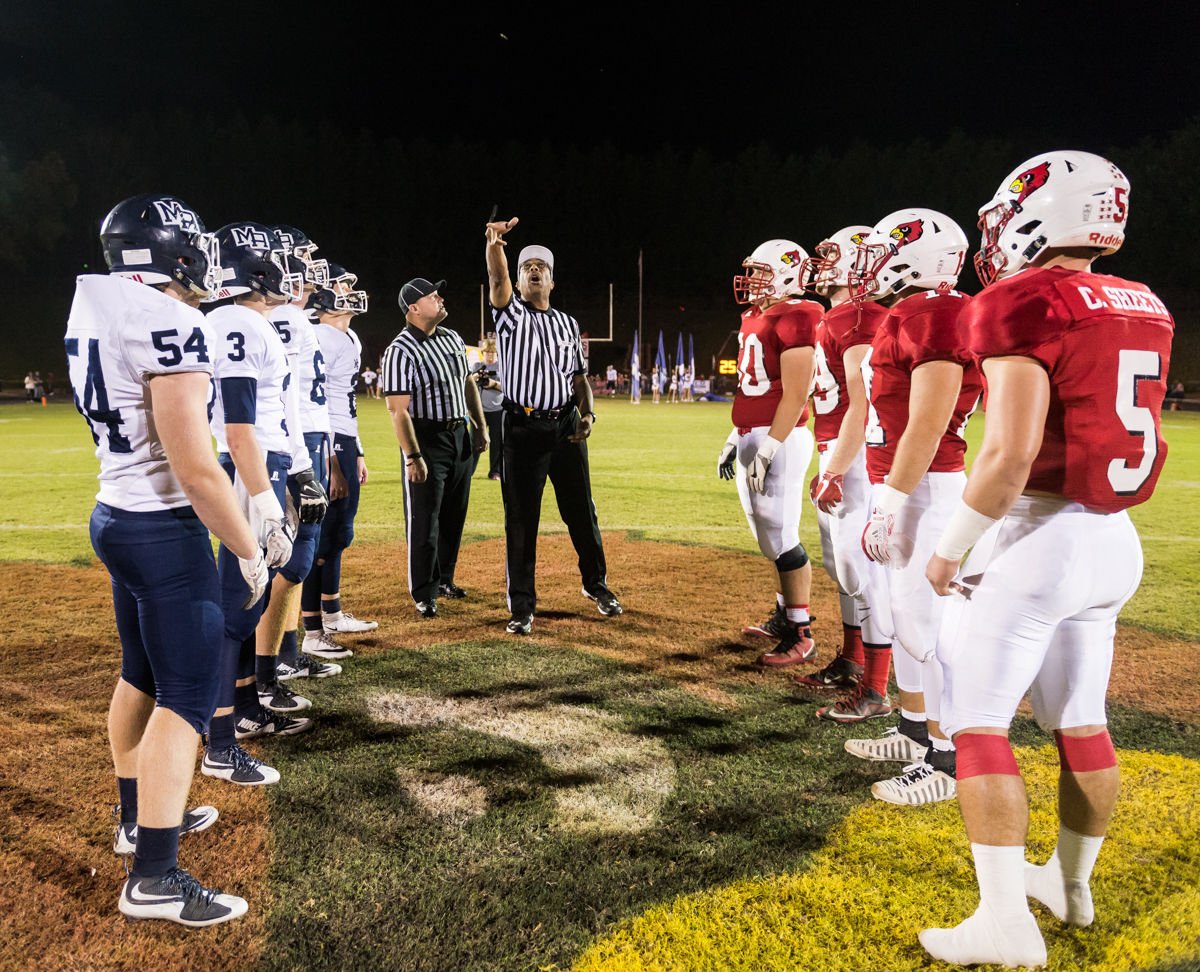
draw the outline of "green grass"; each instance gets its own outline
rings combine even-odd
[[[270,742],[267,754],[284,778],[267,792],[275,847],[269,873],[273,901],[262,965],[270,969],[562,969],[578,961],[608,968],[727,968],[759,954],[768,967],[833,968],[832,953],[871,968],[869,947],[835,941],[827,954],[812,951],[823,940],[809,924],[826,915],[833,933],[846,903],[837,891],[849,845],[867,875],[880,875],[878,914],[890,917],[896,967],[909,960],[925,902],[953,911],[973,896],[965,839],[952,807],[932,808],[939,828],[909,847],[904,836],[921,830],[870,802],[866,785],[891,769],[853,761],[842,752],[843,740],[864,730],[820,724],[783,679],[721,684],[733,703],[711,706],[643,667],[601,658],[543,638],[536,642],[490,639],[355,656],[340,677],[304,687],[316,702],[317,732]],[[703,562],[719,572],[722,557],[754,550],[733,487],[715,477],[715,455],[729,428],[727,405],[654,406],[603,401],[591,456],[596,500],[605,530],[630,530],[648,539],[704,545]],[[95,487],[90,438],[73,409],[14,406],[0,410],[0,531],[3,559],[90,563],[86,523]],[[1198,631],[1195,489],[1200,488],[1200,420],[1171,414],[1166,423],[1173,450],[1155,500],[1134,511],[1146,552],[1147,576],[1125,619],[1193,638]],[[1112,935],[1059,934],[1055,946],[1092,969],[1171,964],[1177,956],[1154,948],[1197,928],[1195,891],[1167,900],[1140,877],[1163,873],[1196,887],[1193,847],[1200,838],[1189,830],[1175,843],[1143,839],[1130,860],[1105,849],[1129,909],[1118,909],[1113,966],[1100,955]],[[1155,781],[1173,779],[1171,758],[1200,762],[1200,727],[1114,707],[1111,727],[1118,746],[1168,761],[1134,765],[1125,806],[1154,808]],[[359,415],[372,471],[357,523],[360,541],[398,540],[402,531],[399,462],[382,402],[364,402]],[[499,486],[477,476],[468,528],[475,539],[502,535]],[[1016,743],[1044,748],[1045,736],[1023,718],[1013,728]],[[937,848],[937,892],[919,862]],[[804,515],[803,542],[818,552],[814,516]],[[616,578],[621,594],[637,599],[637,577]],[[547,496],[546,530],[563,529]],[[828,840],[834,832],[865,835],[848,845]],[[638,965],[664,947],[672,962]],[[1137,900],[1154,903],[1141,926]]]
[[[639,406],[601,399],[597,406],[600,418],[590,447],[595,498],[603,530],[628,530],[644,538],[746,551],[755,550],[732,486],[715,477],[715,456],[729,429],[729,406],[718,404]],[[85,425],[70,406],[56,405],[46,409],[15,404],[0,410],[0,559],[85,563],[91,555],[86,526],[94,498],[96,464]],[[1153,500],[1131,512],[1143,540],[1146,570],[1142,586],[1123,614],[1124,621],[1194,639],[1200,634],[1200,415],[1170,412],[1163,421],[1171,453]],[[382,401],[362,400],[359,420],[371,473],[363,496],[356,530],[360,541],[401,539],[403,528],[399,458]],[[467,525],[467,540],[501,536],[504,531],[499,486],[477,473]],[[801,529],[803,543],[819,557],[815,517],[805,514]],[[548,487],[543,520],[546,532],[563,531]],[[983,421],[976,417],[968,430],[973,453],[982,435]],[[617,582],[628,594],[636,594],[636,582],[621,578]]]

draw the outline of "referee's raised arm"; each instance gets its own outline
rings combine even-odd
[[[486,245],[485,252],[489,283],[489,296],[491,305],[498,309],[506,307],[512,299],[513,291],[504,249],[506,243],[503,238],[519,221],[517,216],[505,221],[486,223]]]

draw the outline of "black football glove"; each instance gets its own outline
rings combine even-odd
[[[299,511],[299,519],[302,524],[316,524],[322,521],[326,513],[329,502],[328,495],[311,469],[307,469],[295,475],[294,480],[299,487],[300,506]]]

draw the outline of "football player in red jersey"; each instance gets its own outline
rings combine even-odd
[[[888,315],[880,324],[861,366],[869,400],[866,440],[867,472],[872,485],[872,509],[861,539],[863,550],[878,566],[868,572],[869,601],[889,604],[893,639],[905,650],[893,653],[902,715],[897,733],[878,740],[850,740],[845,748],[864,759],[909,759],[901,775],[872,785],[874,797],[903,805],[923,804],[954,797],[954,756],[952,742],[940,731],[941,666],[936,657],[936,642],[944,603],[930,592],[923,576],[925,562],[960,496],[964,485],[965,425],[978,400],[982,384],[967,351],[958,318],[970,299],[953,289],[967,253],[966,236],[950,217],[926,208],[894,212],[879,223],[860,247],[850,281],[854,298],[887,303]],[[847,714],[886,714],[891,710],[885,694],[864,683],[856,695],[817,713],[836,720]]]
[[[863,678],[885,698],[890,664],[890,620],[873,612],[865,597],[866,564],[860,541],[861,527],[869,511],[870,486],[866,474],[864,444],[867,403],[860,367],[877,327],[888,311],[876,302],[851,302],[848,277],[859,245],[871,231],[871,226],[848,226],[819,243],[803,269],[803,280],[832,305],[817,328],[816,373],[812,394],[819,472],[810,485],[810,497],[816,506],[825,569],[838,586],[843,624],[843,650],[823,670],[796,676],[798,685],[821,689],[855,689]],[[860,721],[865,716],[839,712],[844,721]]]
[[[816,653],[810,618],[811,563],[798,535],[804,477],[812,454],[813,438],[806,426],[808,393],[813,379],[815,332],[823,310],[815,301],[797,299],[803,291],[801,272],[807,253],[792,241],[776,239],[761,244],[741,264],[746,272],[734,278],[735,300],[751,306],[743,313],[739,332],[738,385],[732,412],[734,428],[717,460],[721,478],[736,478],[739,495],[753,535],[778,573],[777,606],[767,622],[746,632],[778,637],[778,645],[759,659],[762,664],[776,668],[814,660]]]
[[[944,723],[959,747],[959,796],[980,887],[980,908],[956,928],[923,930],[919,940],[933,957],[958,964],[1044,965],[1046,947],[1025,898],[1032,896],[1068,925],[1087,926],[1094,917],[1088,881],[1118,794],[1118,764],[1106,727],[1105,699],[1118,612],[1140,583],[1143,555],[1126,509],[1150,498],[1166,457],[1159,423],[1175,323],[1162,303],[1145,285],[1091,272],[1092,260],[1117,251],[1124,239],[1130,184],[1115,164],[1085,152],[1050,152],[1032,158],[1009,175],[979,214],[983,240],[976,264],[986,288],[964,315],[972,353],[981,362],[988,391],[988,423],[966,490],[926,567],[930,585],[950,602],[939,652],[946,670]],[[1028,809],[1025,790],[1006,735],[1017,705],[1028,689],[1036,721],[1056,736],[1060,757],[1058,845],[1047,865],[1024,864]],[[960,573],[960,558],[974,547]]]

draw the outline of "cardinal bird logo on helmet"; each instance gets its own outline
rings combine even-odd
[[[854,233],[850,238],[855,245],[861,245],[866,238],[868,234],[859,232],[860,233]]]
[[[780,261],[790,267],[798,266],[801,262],[801,258],[800,253],[796,250],[792,250],[781,255]]]
[[[923,220],[919,219],[899,224],[890,231],[889,235],[895,242],[897,248],[910,244],[921,238],[923,234]]]
[[[1028,195],[1045,185],[1049,177],[1050,161],[1045,161],[1021,173],[1010,183],[1008,190],[1018,197],[1013,201],[1017,204],[1021,204]]]

